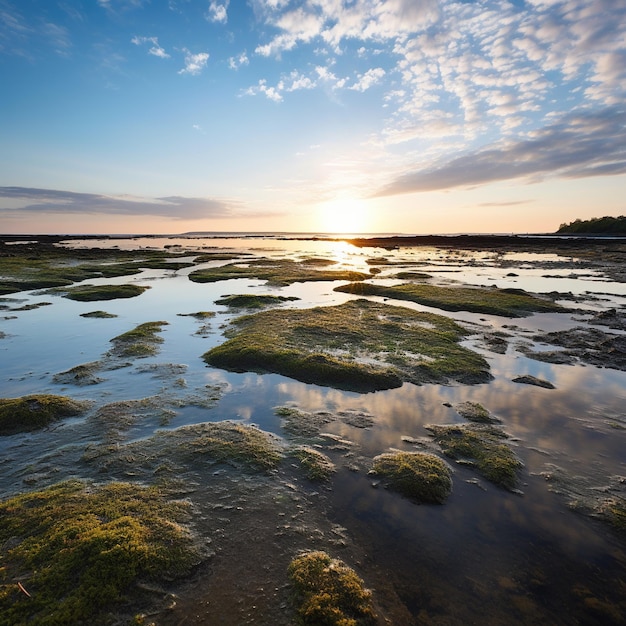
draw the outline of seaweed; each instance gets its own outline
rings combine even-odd
[[[489,366],[481,356],[458,344],[466,333],[458,324],[444,317],[376,303],[365,300],[356,300],[337,306],[309,309],[271,310],[237,318],[227,332],[228,341],[202,355],[207,364],[233,371],[276,372],[304,382],[361,392],[398,387],[405,381],[420,384],[426,382],[446,383],[452,380],[468,383],[484,382],[490,379]]]
[[[350,293],[361,296],[372,295],[415,302],[423,305],[450,311],[466,311],[510,317],[523,317],[535,312],[564,312],[564,308],[553,302],[516,289],[504,289],[472,287],[448,287],[414,283],[406,283],[394,286],[387,286],[361,282],[336,287],[334,291]]]
[[[451,491],[452,487],[451,471],[445,462],[433,454],[418,452],[392,452],[379,455],[375,459],[370,473],[382,477],[390,488],[417,502],[439,504],[443,503]]]
[[[40,429],[61,418],[79,415],[86,411],[89,406],[88,402],[74,400],[65,396],[42,394],[35,394],[16,398],[0,398],[0,435],[8,435]]]
[[[365,588],[363,580],[357,575],[355,571],[339,559],[332,558],[324,551],[310,551],[302,554],[293,559],[289,566],[288,570],[296,595],[298,620],[300,624],[339,626],[363,626],[375,623],[376,617],[373,607],[371,592]]]

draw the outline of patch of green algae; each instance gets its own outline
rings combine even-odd
[[[214,302],[216,304],[225,306],[232,308],[261,309],[270,306],[280,304],[291,301],[299,300],[300,298],[292,296],[259,295],[251,294],[236,294],[224,296]]]
[[[169,324],[165,321],[157,321],[153,322],[147,322],[139,325],[133,329],[115,337],[111,341],[115,347],[112,350],[113,356],[121,358],[139,358],[152,356],[158,353],[158,345],[164,341],[158,334],[162,331],[162,327]]]
[[[64,289],[64,297],[72,300],[84,302],[130,298],[138,296],[145,292],[150,287],[131,284],[126,284],[122,285],[82,285],[75,287]]]
[[[61,418],[79,415],[88,408],[89,403],[74,400],[65,396],[42,394],[37,394],[14,398],[0,398],[0,435],[7,435],[40,429]]]
[[[535,312],[564,312],[564,308],[553,302],[516,289],[506,289],[471,287],[447,287],[415,283],[406,283],[394,286],[387,286],[368,283],[353,283],[348,285],[337,286],[334,290],[358,295],[372,295],[410,301],[431,307],[451,311],[465,311],[509,317],[523,317]]]
[[[246,278],[262,280],[273,286],[286,286],[296,282],[345,280],[352,281],[359,281],[367,278],[368,274],[347,270],[321,270],[318,262],[306,260],[299,262],[289,260],[257,259],[250,262],[229,264],[224,266],[197,270],[189,274],[189,280],[200,283],[208,283],[239,278]]]
[[[509,490],[514,490],[517,486],[519,478],[519,472],[523,465],[510,448],[504,441],[508,436],[500,429],[492,426],[476,424],[464,425],[430,425],[426,427],[432,434],[446,456],[473,467],[490,482]]]
[[[443,503],[451,491],[452,487],[451,471],[444,461],[433,454],[417,452],[393,452],[383,454],[375,457],[371,473],[381,477],[385,480],[390,488],[418,502],[439,504]]]
[[[290,562],[288,571],[296,596],[298,623],[303,625],[350,626],[363,626],[376,623],[376,616],[374,611],[371,592],[365,588],[363,580],[357,575],[355,571],[339,559],[332,558],[324,551],[313,551],[299,555]]]
[[[329,479],[335,471],[335,467],[331,460],[328,456],[317,450],[308,446],[299,446],[293,449],[292,454],[297,458],[309,479],[315,481],[325,481]]]
[[[27,624],[42,626],[68,624],[107,624],[118,623],[112,613],[123,613],[129,597],[138,593],[137,583],[170,579],[187,573],[199,560],[189,535],[179,524],[187,517],[187,506],[180,502],[168,502],[159,490],[125,483],[112,483],[101,486],[91,486],[78,481],[67,481],[44,490],[19,495],[0,503],[0,542],[2,558],[0,573],[0,625]]]
[[[428,382],[443,384],[452,380],[471,384],[490,380],[489,365],[481,356],[458,344],[467,332],[453,321],[444,317],[362,300],[356,300],[337,306],[292,310],[269,310],[235,319],[227,333],[228,341],[202,355],[207,364],[233,371],[274,372],[305,382],[362,392],[399,387],[405,381],[417,384]]]

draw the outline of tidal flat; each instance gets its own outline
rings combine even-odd
[[[0,238],[0,557],[0,625],[69,623],[170,625],[425,624],[626,624],[626,241],[615,239],[500,237],[371,238],[354,241],[285,236],[72,238]]]

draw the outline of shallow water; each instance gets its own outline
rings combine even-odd
[[[537,292],[570,292],[585,297],[577,313],[543,314],[513,320],[497,316],[445,312],[406,302],[387,302],[446,315],[477,330],[465,343],[487,358],[494,380],[482,385],[404,385],[398,389],[361,394],[301,383],[278,375],[236,374],[205,366],[201,354],[222,342],[225,325],[239,313],[213,303],[223,295],[245,293],[298,296],[288,307],[329,306],[350,300],[351,295],[333,292],[334,282],[297,283],[279,290],[248,278],[201,285],[187,280],[188,269],[173,273],[155,270],[128,277],[87,282],[146,284],[150,289],[135,299],[80,303],[37,291],[13,295],[23,302],[0,301],[9,307],[46,302],[53,304],[29,311],[0,310],[0,398],[36,393],[56,393],[94,401],[94,410],[85,417],[64,421],[42,432],[0,438],[0,493],[5,496],[74,476],[98,477],[97,471],[80,461],[88,445],[113,442],[119,445],[149,437],[156,431],[205,421],[238,420],[283,436],[275,406],[296,406],[304,411],[360,411],[373,417],[373,427],[361,428],[336,420],[324,430],[351,444],[324,448],[339,468],[319,505],[327,519],[342,526],[358,548],[366,581],[375,591],[390,586],[412,616],[392,619],[396,624],[625,624],[626,543],[611,527],[571,501],[608,493],[622,497],[617,476],[626,476],[626,372],[586,365],[559,365],[532,360],[517,350],[519,343],[532,343],[532,333],[566,329],[585,324],[585,313],[626,305],[626,285],[609,281],[599,270],[544,268],[559,259],[554,255],[506,254],[507,268],[491,254],[466,252],[461,255],[427,248],[392,251],[354,248],[344,243],[266,239],[157,239],[72,242],[77,245],[151,248],[176,245],[188,253],[233,250],[261,256],[296,258],[313,255],[337,259],[342,266],[368,272],[367,260],[379,257],[408,266],[381,266],[380,280],[408,268],[430,273],[435,281],[522,288]],[[452,407],[464,401],[479,402],[500,420],[524,466],[520,495],[493,486],[469,468],[454,463],[454,491],[443,506],[417,505],[377,485],[366,471],[373,457],[390,449],[435,449],[425,425],[465,422]],[[100,371],[103,383],[84,387],[54,384],[53,375],[77,365],[101,360],[111,346],[110,339],[144,322],[165,320],[159,354],[118,369]],[[114,425],[94,418],[95,408],[121,400],[136,400],[156,395],[167,414],[155,410]],[[176,618],[161,616],[156,623],[212,624],[210,613],[199,613],[183,596]],[[506,330],[508,346],[504,354],[493,353],[479,339],[483,333]],[[526,373],[554,383],[552,390],[511,381]],[[100,308],[119,317],[87,320],[79,315]],[[221,617],[219,623],[256,623],[249,607],[250,622],[237,613]],[[184,314],[214,310],[215,317],[201,321]],[[214,394],[214,402],[194,402],[189,399]],[[552,481],[551,474],[565,475],[565,486]],[[263,616],[282,610],[268,605]],[[270,617],[259,617],[257,623],[273,623]],[[259,516],[273,515],[260,506]]]

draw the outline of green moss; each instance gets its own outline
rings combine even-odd
[[[310,480],[319,481],[325,481],[329,479],[335,471],[335,467],[330,458],[321,452],[313,448],[306,446],[302,446],[294,449],[292,453],[299,461],[307,476]]]
[[[167,502],[158,489],[120,483],[92,488],[77,481],[70,481],[36,492],[20,495],[0,503],[0,539],[3,567],[0,571],[0,611],[3,624],[28,624],[48,625],[90,623],[112,623],[106,616],[108,611],[119,613],[129,596],[137,592],[136,584],[141,581],[162,580],[187,573],[197,560],[190,538],[178,523],[184,519],[187,508],[181,503]],[[31,595],[26,595],[17,583]]]
[[[84,386],[98,384],[104,380],[96,375],[103,365],[99,362],[91,362],[93,363],[82,364],[60,373],[53,375],[53,382],[60,384],[71,384],[80,386]]]
[[[301,381],[361,392],[398,387],[405,381],[417,384],[428,382],[444,383],[453,380],[470,383],[483,382],[490,379],[488,363],[479,355],[459,345],[466,332],[449,318],[357,299],[339,306],[308,309],[272,310],[238,318],[227,333],[229,340],[206,353],[202,356],[208,364],[234,371],[254,371],[279,373]]]
[[[129,331],[111,339],[114,346],[112,354],[119,358],[139,358],[151,356],[158,353],[158,345],[164,341],[158,334],[162,331],[162,326],[169,324],[165,321],[158,321],[156,322],[146,322]]]
[[[94,311],[80,314],[81,317],[88,318],[104,319],[109,318],[115,318],[119,316],[100,310],[96,310],[98,311]]]
[[[92,248],[86,249],[73,249],[57,246],[52,243],[39,242],[35,243],[6,246],[0,245],[0,294],[6,294],[29,290],[70,286],[73,283],[96,278],[133,275],[139,273],[143,267],[161,267],[165,259],[179,257],[162,251],[128,251]],[[177,269],[190,263],[174,265],[165,264],[166,269]]]
[[[416,452],[396,452],[386,453],[375,457],[371,473],[382,477],[387,483],[390,488],[420,503],[443,503],[451,491],[452,486],[451,471],[443,460],[432,454]]]
[[[131,284],[123,285],[82,285],[65,290],[64,297],[73,300],[84,302],[109,300],[135,297],[140,295],[150,287]]]
[[[197,312],[184,314],[183,312],[176,315],[181,316],[187,316],[192,317],[198,320],[204,320],[209,319],[215,317],[216,313],[212,311],[199,311]]]
[[[201,269],[189,274],[189,279],[195,282],[202,283],[216,282],[224,280],[240,278],[249,278],[263,280],[274,286],[286,286],[295,282],[345,280],[354,281],[363,280],[369,275],[362,273],[346,270],[318,270],[319,264],[315,262],[311,263],[306,261],[298,262],[287,260],[260,259],[247,262],[245,265],[241,263],[224,265],[220,267]]]
[[[373,608],[371,592],[364,587],[364,582],[355,572],[341,560],[332,558],[322,550],[305,553],[293,559],[289,567],[289,575],[296,593],[298,620],[300,624],[335,626],[357,626],[377,623]]]
[[[515,489],[518,483],[519,471],[523,465],[510,448],[504,441],[508,436],[500,429],[492,426],[474,425],[431,425],[427,427],[432,433],[436,442],[440,445],[444,454],[453,459],[471,465],[490,482],[510,490]]]
[[[457,413],[469,421],[479,423],[493,423],[499,421],[492,416],[488,410],[479,403],[471,402],[467,401],[454,406]]]
[[[535,312],[551,312],[564,310],[560,305],[516,289],[506,289],[471,287],[446,287],[414,283],[409,283],[393,286],[387,286],[368,283],[355,283],[336,287],[335,291],[345,292],[360,295],[373,295],[415,302],[423,305],[450,311],[466,311],[510,317],[523,317]]]
[[[215,301],[215,304],[226,306],[232,308],[237,308],[260,309],[269,306],[301,299],[294,296],[257,295],[251,294],[238,294],[225,296]]]
[[[42,428],[55,421],[64,417],[75,416],[82,413],[88,408],[89,404],[85,402],[80,402],[64,396],[38,394],[15,398],[0,398],[0,435],[8,435],[20,432],[27,432]]]
[[[187,433],[193,437],[186,437],[179,446],[181,452],[192,455],[195,459],[204,458],[216,463],[226,463],[237,466],[247,467],[254,470],[269,471],[277,467],[282,460],[282,448],[278,439],[255,427],[226,421],[202,424],[200,428],[187,427]],[[181,434],[185,433],[184,429],[179,429]]]

